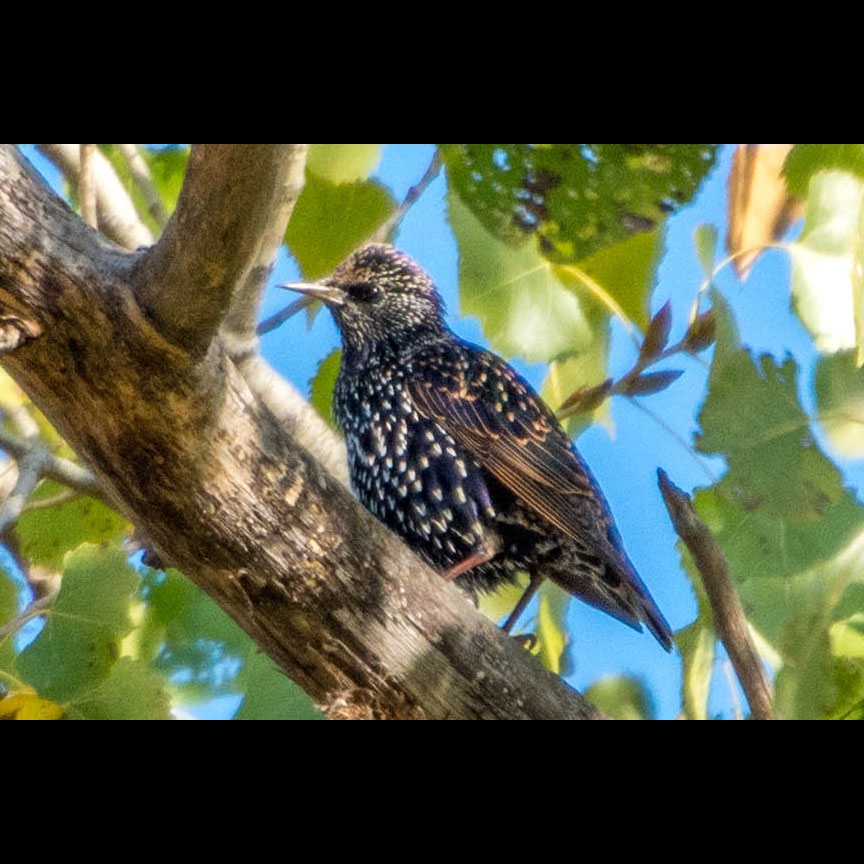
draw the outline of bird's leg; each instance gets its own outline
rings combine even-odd
[[[445,581],[452,582],[461,576],[481,565],[487,563],[495,557],[495,554],[490,554],[484,550],[475,554],[443,574]]]
[[[521,598],[513,612],[502,629],[509,634],[536,595],[542,585],[545,581],[545,576],[532,575],[530,584]]]

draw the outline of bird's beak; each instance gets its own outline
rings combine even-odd
[[[340,307],[344,305],[344,294],[339,290],[324,284],[300,283],[293,284],[284,284],[279,287],[322,301],[326,305],[330,307]]]

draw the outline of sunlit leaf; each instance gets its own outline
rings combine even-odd
[[[829,173],[815,176],[811,184],[804,231],[800,240],[791,246],[793,265],[793,294],[795,309],[823,353],[855,349],[861,352],[863,343],[856,328],[856,312],[860,307],[861,284],[856,272],[861,253],[861,225],[864,196],[864,180],[846,173]]]
[[[821,357],[817,368],[816,385],[820,422],[835,452],[842,457],[857,459],[864,458],[864,371],[858,366],[855,351]]]
[[[587,303],[563,283],[552,267],[539,253],[534,242],[515,249],[491,237],[458,197],[450,196],[450,220],[460,245],[460,274],[462,314],[479,318],[486,334],[496,351],[508,357],[519,356],[530,362],[548,362],[573,354],[595,350],[598,337],[596,326],[603,318],[596,305]]]
[[[31,694],[17,694],[0,700],[0,721],[53,721],[60,720],[64,714],[64,708],[46,700],[41,699]]]
[[[714,225],[705,223],[699,226],[695,235],[695,242],[701,265],[708,281],[713,281],[719,244],[719,229]]]
[[[326,276],[353,251],[372,236],[395,211],[396,203],[387,189],[375,181],[336,184],[309,171],[305,188],[294,210],[287,232],[287,244],[300,266],[305,279],[312,280]]]
[[[382,144],[310,144],[307,164],[310,171],[320,178],[336,184],[349,183],[366,180],[381,160]]]
[[[558,675],[566,675],[565,665],[567,652],[570,641],[567,625],[567,613],[570,607],[570,596],[555,586],[544,587],[540,597],[536,633],[540,660],[546,668]]]

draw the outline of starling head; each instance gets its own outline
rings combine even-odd
[[[419,329],[443,329],[443,303],[430,276],[411,258],[388,245],[370,244],[357,251],[338,267],[332,276],[317,284],[288,285],[284,287],[320,300],[330,308],[341,332],[346,349],[357,349],[386,340],[403,332]]]

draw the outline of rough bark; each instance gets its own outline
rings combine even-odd
[[[45,187],[13,145],[0,145],[0,317],[9,331],[1,361],[95,473],[114,502],[148,540],[164,562],[186,573],[227,611],[293,680],[336,717],[494,719],[596,719],[597,711],[482,617],[453,586],[445,584],[356,503],[345,488],[304,451],[254,394],[217,336],[212,311],[195,308],[191,325],[178,326],[176,300],[167,289],[184,270],[191,278],[205,255],[213,255],[206,289],[223,316],[259,258],[261,247],[249,238],[217,248],[204,234],[215,225],[230,231],[232,218],[191,209],[158,253],[142,264],[142,256],[120,252],[87,227]],[[221,152],[212,148],[292,147],[288,145],[195,145],[190,183],[207,183],[209,157],[215,171],[228,163],[241,173],[249,168],[250,151]],[[274,155],[248,174],[252,189],[279,161]],[[237,174],[233,194],[252,203]],[[232,217],[243,223],[246,210]]]

